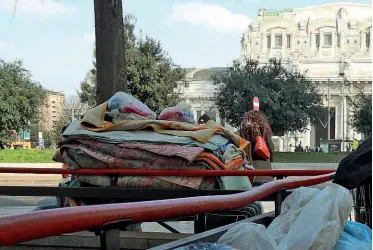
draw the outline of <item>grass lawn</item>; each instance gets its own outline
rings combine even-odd
[[[52,158],[55,152],[54,150],[24,150],[20,149],[18,150],[0,150],[0,163],[51,163],[55,162],[52,159]]]
[[[345,152],[331,153],[312,153],[310,152],[306,153],[284,152],[275,152],[274,157],[274,162],[281,163],[339,163],[345,156],[349,154],[350,153]]]
[[[305,153],[283,152],[275,152],[274,162],[281,163],[337,163],[349,153]],[[52,157],[55,151],[53,150],[45,150],[41,151],[37,150],[0,150],[0,163],[49,163],[53,162]]]

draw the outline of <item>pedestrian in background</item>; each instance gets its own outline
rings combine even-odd
[[[358,143],[357,139],[354,139],[352,143],[352,151],[356,151],[359,145],[359,141]]]
[[[272,132],[271,127],[267,118],[265,114],[261,111],[249,110],[251,111],[246,112],[240,127],[240,136],[245,139],[251,143],[252,157],[254,168],[257,170],[272,170],[271,162],[273,161],[274,145],[272,139]],[[265,159],[258,155],[255,151],[256,140],[258,136],[262,136],[265,141],[270,152],[270,156],[269,159]],[[256,186],[260,185],[266,182],[272,181],[273,177],[260,176],[254,178],[254,181],[253,185]]]

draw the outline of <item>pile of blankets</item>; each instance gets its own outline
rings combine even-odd
[[[108,101],[86,112],[82,120],[71,123],[64,132],[62,141],[53,160],[66,163],[69,169],[91,168],[89,169],[111,168],[143,169],[198,170],[245,170],[252,169],[249,142],[211,121],[201,126],[195,123],[165,120],[157,120],[151,111],[141,109],[145,105],[127,94],[119,92]],[[98,186],[102,187],[113,186],[124,188],[191,189],[210,189],[247,190],[251,188],[249,177],[203,177],[171,176],[120,176],[114,183],[109,176],[83,176],[73,176],[68,186]],[[121,101],[120,98],[127,98],[131,97],[131,102]],[[144,114],[149,114],[147,118]]]

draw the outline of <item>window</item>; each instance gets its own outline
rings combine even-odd
[[[341,39],[340,34],[337,34],[337,47],[340,47],[341,45]]]
[[[319,48],[320,46],[320,35],[318,34],[317,33],[315,39],[316,37],[315,41],[316,39],[316,48]]]
[[[271,36],[267,36],[267,48],[271,48]]]
[[[370,33],[366,33],[366,38],[365,36],[366,43],[366,47],[369,48],[370,46]]]
[[[55,104],[57,102],[53,101],[52,100],[52,104]]]
[[[211,120],[216,121],[216,112],[214,111],[206,111],[205,114],[209,116]]]
[[[287,48],[291,48],[291,36],[289,35],[285,36],[287,37]]]
[[[332,35],[330,34],[324,34],[324,46],[331,46],[332,44]]]
[[[276,35],[275,38],[275,47],[282,47],[282,35]]]
[[[198,120],[201,116],[201,111],[199,110],[197,110],[196,114],[197,112],[197,119],[195,120]]]
[[[335,107],[330,107],[330,122],[329,126],[330,130],[330,139],[335,139],[335,132],[336,118],[335,114],[336,110]]]

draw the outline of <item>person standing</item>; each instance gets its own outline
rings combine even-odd
[[[352,143],[352,151],[356,151],[359,145],[359,143],[356,138],[355,138]]]
[[[273,161],[274,145],[272,139],[272,131],[268,120],[265,114],[261,111],[249,110],[251,111],[246,112],[240,127],[239,133],[241,137],[245,139],[251,143],[252,158],[254,167],[257,170],[272,170],[271,162]],[[270,156],[269,159],[264,159],[259,156],[254,150],[257,136],[263,137],[265,141],[270,152]],[[262,176],[254,177],[254,181],[253,185],[256,186],[260,185],[266,182],[272,181],[273,177]]]

